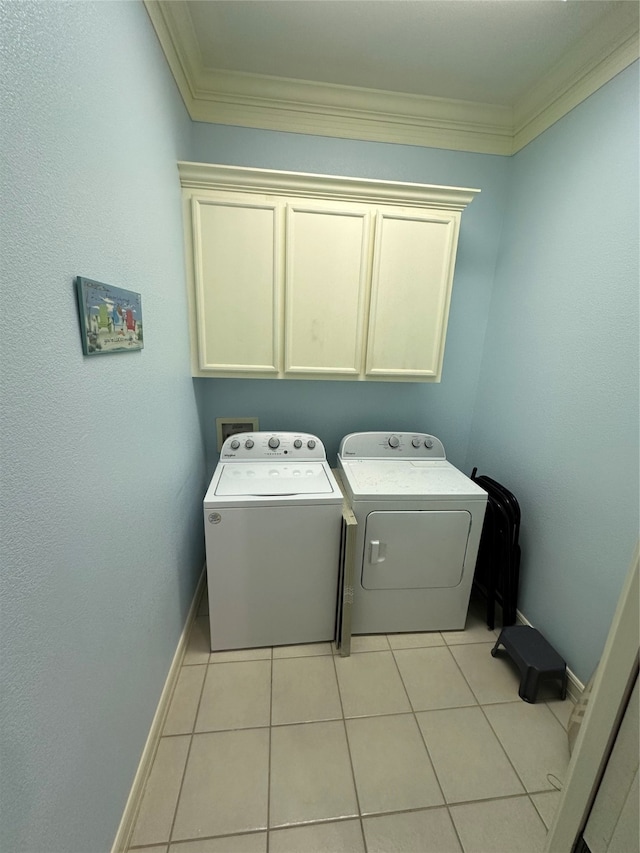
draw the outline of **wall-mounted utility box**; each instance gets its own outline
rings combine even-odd
[[[220,417],[216,419],[217,443],[217,449],[220,453],[224,441],[231,435],[246,432],[257,432],[259,429],[259,419],[250,417],[226,418]]]

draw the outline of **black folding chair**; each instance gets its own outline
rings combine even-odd
[[[474,468],[470,478],[488,493],[487,507],[483,526],[474,581],[474,586],[487,600],[487,624],[490,629],[495,628],[495,604],[497,600],[502,606],[502,626],[512,626],[516,620],[520,560],[521,554],[518,538],[521,518],[519,504],[511,492],[491,478],[477,475],[477,468]]]

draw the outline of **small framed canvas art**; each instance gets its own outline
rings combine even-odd
[[[76,277],[76,285],[83,351],[85,355],[110,354],[143,349],[143,326],[140,294],[83,277]]]

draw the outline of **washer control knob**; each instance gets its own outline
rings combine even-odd
[[[422,442],[420,438],[416,437],[415,436],[412,440],[412,445],[415,449],[420,447]]]
[[[425,439],[424,443],[426,448],[430,449],[433,447],[434,443],[432,439],[428,438],[429,439]]]
[[[275,437],[271,437],[268,442],[268,444],[269,448],[274,449],[278,448],[280,444],[280,440],[279,439]]]
[[[230,445],[231,449],[236,450],[240,447],[240,442],[236,439],[235,439],[231,441]]]
[[[316,445],[316,441],[312,439],[309,439],[307,442],[307,447],[310,449],[314,449]]]
[[[302,442],[300,439],[296,439],[293,443],[294,448],[299,449],[302,447]]]
[[[393,448],[397,448],[399,446],[400,442],[399,438],[395,435],[393,435],[389,437],[388,442],[389,447]]]
[[[245,442],[245,447],[246,449],[250,449],[254,447],[254,440],[252,439],[247,439]]]

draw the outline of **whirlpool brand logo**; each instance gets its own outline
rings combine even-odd
[[[220,513],[215,513],[210,513],[208,517],[208,521],[213,524],[218,524],[222,521]]]

